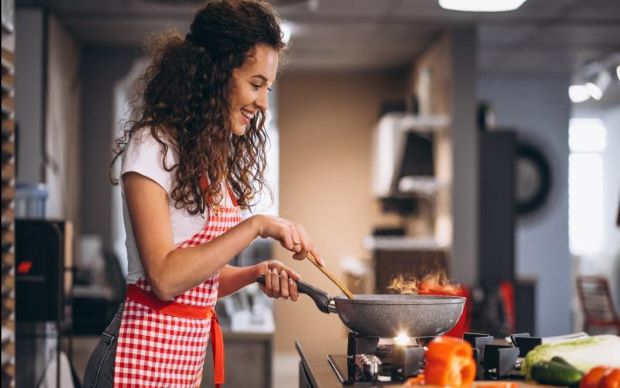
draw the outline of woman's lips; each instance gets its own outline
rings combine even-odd
[[[252,113],[243,109],[242,108],[241,113],[242,119],[245,125],[249,125],[249,124],[254,116],[254,113]]]

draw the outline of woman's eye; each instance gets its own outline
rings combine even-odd
[[[254,91],[258,91],[260,89],[260,85],[255,84],[251,84],[252,88]]]

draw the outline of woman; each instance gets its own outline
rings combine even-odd
[[[310,252],[321,260],[302,226],[283,219],[264,215],[255,215],[242,221],[239,209],[251,207],[256,193],[264,187],[266,133],[264,123],[269,91],[276,77],[279,57],[284,45],[275,13],[266,3],[244,0],[210,2],[198,12],[185,39],[173,33],[154,39],[151,45],[153,60],[144,77],[145,82],[135,117],[117,143],[115,159],[122,155],[121,179],[129,265],[127,296],[116,317],[105,331],[88,364],[85,376],[85,387],[131,386],[176,387],[199,386],[206,348],[210,335],[214,353],[216,385],[224,382],[221,334],[213,308],[217,298],[230,294],[251,283],[260,275],[267,275],[263,291],[269,296],[297,300],[298,294],[294,280],[299,280],[299,275],[278,261],[264,262],[252,267],[236,268],[226,263],[259,236],[276,239],[300,261]]]

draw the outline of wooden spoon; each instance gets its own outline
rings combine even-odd
[[[323,266],[319,265],[317,260],[313,255],[309,252],[306,258],[313,264],[325,275],[346,295],[349,299],[353,299],[353,295],[349,289],[342,283],[329,271]]]

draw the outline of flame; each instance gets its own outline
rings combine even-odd
[[[395,293],[404,294],[444,294],[453,295],[458,294],[460,287],[459,285],[450,284],[445,272],[439,271],[425,275],[422,279],[417,279],[410,276],[404,276],[400,274],[393,278],[387,288],[389,290]]]

